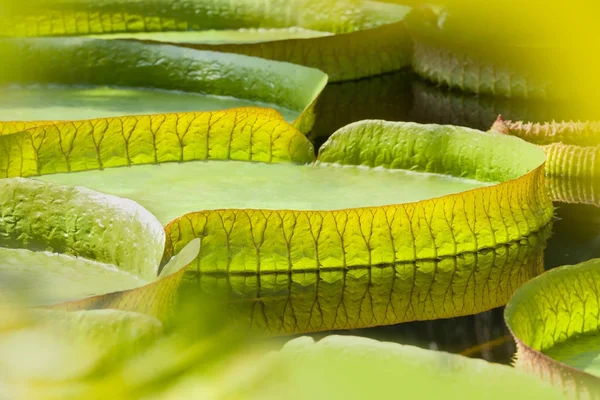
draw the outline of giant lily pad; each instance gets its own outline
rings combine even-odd
[[[165,240],[165,234],[160,223],[146,210],[132,201],[98,193],[82,187],[68,187],[19,178],[0,180],[0,269],[3,306],[20,305],[57,308],[69,310],[103,308],[114,308],[143,312],[162,317],[167,315],[185,268],[198,254],[199,240],[191,244],[167,262],[159,275]]]
[[[292,165],[312,161],[312,147],[306,138],[274,113],[257,115],[254,110],[242,109],[223,112],[132,117],[68,123],[42,127],[0,137],[0,148],[9,162],[0,168],[4,175],[42,175],[35,179],[86,186],[139,201],[167,225],[166,256],[174,255],[195,238],[202,239],[202,249],[191,270],[206,287],[221,286],[247,300],[250,293],[256,307],[263,307],[263,288],[267,293],[299,291],[300,296],[316,288],[317,300],[328,285],[338,285],[340,304],[349,301],[353,308],[320,310],[318,301],[298,313],[290,307],[277,308],[274,332],[365,326],[468,314],[502,305],[521,278],[504,276],[502,265],[512,246],[541,230],[551,220],[553,209],[544,189],[543,151],[517,138],[456,127],[366,120],[340,129],[321,149],[316,164]],[[365,292],[344,293],[345,281],[365,280]],[[478,258],[490,257],[478,271],[465,267]],[[371,306],[379,302],[393,306]]]
[[[518,353],[516,366],[535,374],[561,388],[570,395],[579,398],[598,398],[600,394],[600,368],[599,359],[600,327],[599,309],[600,259],[594,259],[580,264],[561,267],[551,270],[534,279],[515,292],[505,310],[506,321],[514,336],[518,346]]]
[[[313,104],[326,83],[327,75],[317,70],[300,66],[245,56],[187,49],[167,45],[155,46],[140,43],[73,38],[42,38],[38,39],[6,39],[0,41],[0,57],[3,61],[0,83],[0,121],[74,120],[127,115],[228,109],[243,106],[253,106],[274,108],[281,112],[287,120],[306,132],[311,129],[314,118],[312,112]],[[0,132],[14,132],[20,128],[3,128]]]
[[[579,122],[572,121],[568,122],[528,123],[505,120],[500,116],[490,128],[497,132],[513,135],[541,146],[547,156],[546,173],[552,197],[556,200],[573,203],[583,203],[600,205],[598,198],[598,188],[600,184],[600,165],[597,161],[600,157],[600,123],[591,121]]]
[[[35,7],[29,1],[25,6],[16,2],[4,10],[0,22],[0,36],[45,36],[96,35],[103,38],[122,38],[166,42],[199,49],[239,53],[314,67],[327,72],[333,81],[347,80],[394,71],[410,64],[411,43],[403,23],[408,7],[363,0],[328,0],[322,3],[309,0],[271,0],[260,2],[252,0],[237,0],[228,2],[195,0],[183,2],[161,0],[143,4],[134,0],[70,1],[52,2],[34,0]]]
[[[538,379],[506,366],[446,353],[421,349],[416,347],[351,336],[327,336],[316,343],[311,337],[300,337],[289,342],[279,351],[273,352],[266,357],[258,357],[226,373],[223,380],[229,384],[211,384],[197,375],[193,375],[166,391],[166,398],[199,397],[208,392],[216,398],[242,398],[249,399],[280,398],[300,399],[313,398],[347,399],[386,398],[400,390],[407,396],[426,399],[441,398],[466,399],[503,399],[507,397],[518,399],[564,399],[561,393]]]

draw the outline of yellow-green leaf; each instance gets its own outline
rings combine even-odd
[[[199,160],[236,160],[270,162],[308,162],[314,160],[314,150],[309,141],[297,130],[285,122],[279,113],[272,110],[255,108],[241,108],[214,112],[183,113],[177,114],[161,114],[65,122],[37,127],[21,132],[0,137],[0,176],[10,177],[39,175],[145,164]]]
[[[600,337],[600,298],[599,294],[600,276],[600,259],[594,259],[580,264],[561,267],[551,270],[532,280],[516,291],[505,309],[505,319],[517,343],[517,367],[532,373],[560,388],[571,397],[584,399],[598,398],[600,394],[600,364],[598,360]]]
[[[295,65],[239,55],[189,49],[163,45],[150,45],[137,42],[95,40],[82,38],[38,38],[34,39],[0,39],[0,58],[4,61],[1,67],[0,82],[0,121],[75,120],[114,116],[193,111],[211,111],[246,106],[275,108],[299,128],[308,133],[314,121],[313,104],[327,81],[327,75],[317,70]]]
[[[0,264],[2,301],[11,304],[71,309],[114,308],[135,311],[142,311],[165,318],[170,308],[185,267],[197,256],[200,241],[196,241],[171,260],[165,257],[165,274],[158,279],[158,271],[163,255],[165,236],[162,226],[148,211],[132,201],[102,194],[80,187],[67,187],[19,178],[0,180]]]
[[[493,263],[520,251],[507,251],[506,245],[521,247],[516,243],[541,230],[552,219],[553,207],[544,190],[543,166],[544,156],[541,150],[516,138],[455,127],[374,121],[363,121],[341,129],[321,148],[318,163],[336,163],[394,169],[408,169],[501,183],[417,202],[376,207],[323,211],[233,210],[210,210],[188,214],[167,225],[168,248],[178,249],[193,238],[200,237],[203,244],[200,254],[190,271],[201,290],[230,291],[232,303],[241,303],[249,325],[259,330],[275,333],[347,328],[395,323],[409,320],[447,317],[477,312],[500,305],[509,298],[504,296],[477,300],[479,285],[485,286],[487,281],[470,274],[467,265],[481,257],[480,273],[491,274],[503,269]],[[498,276],[490,280],[496,285],[507,284],[511,280]],[[455,292],[451,281],[463,279]],[[502,258],[494,253],[502,248]]]
[[[62,36],[85,35],[114,39],[123,38],[166,42],[200,49],[244,54],[309,66],[323,70],[330,75],[332,81],[348,80],[397,70],[410,64],[411,43],[402,21],[409,7],[362,0],[330,0],[316,3],[310,0],[271,0],[260,2],[252,0],[238,0],[229,2],[196,0],[178,3],[162,0],[143,4],[135,0],[66,1],[52,2],[33,0],[36,5],[15,3],[7,6],[0,21],[0,36]]]
[[[150,315],[113,310],[101,310],[70,312],[43,310],[26,310],[13,308],[0,311],[3,321],[7,318],[21,322],[6,329],[0,330],[0,348],[2,355],[0,362],[0,384],[3,394],[15,399],[26,398],[76,398],[83,388],[81,384],[89,377],[105,368],[110,369],[117,362],[134,355],[155,341],[162,333],[163,329],[160,321]],[[65,397],[51,395],[61,393]]]
[[[322,147],[317,164],[222,162],[212,159],[182,163],[135,165],[95,171],[44,175],[36,178],[70,184],[79,184],[139,201],[169,226],[165,256],[180,252],[192,239],[201,239],[202,247],[188,279],[200,281],[200,289],[214,293],[224,288],[247,312],[240,320],[258,331],[278,333],[378,325],[418,319],[439,318],[474,313],[504,304],[516,286],[539,273],[538,249],[543,246],[544,230],[554,211],[544,189],[543,165],[544,155],[540,149],[517,138],[456,127],[379,121],[365,121],[342,128]],[[66,140],[56,140],[44,157],[44,165],[62,164],[60,171],[68,171],[60,145]],[[239,131],[215,129],[211,137],[225,149],[237,141]],[[156,141],[146,132],[147,139],[137,141],[138,158],[155,156]],[[112,136],[120,139],[116,148],[123,150],[121,124],[105,136],[109,150]],[[310,144],[298,132],[298,154],[307,154]],[[6,140],[55,127],[48,126],[0,138],[0,145]],[[288,137],[280,161],[309,161],[291,157]],[[513,263],[519,271],[504,276],[505,267]],[[262,139],[269,144],[275,135],[269,130]],[[17,159],[25,144],[14,147]],[[163,189],[166,180],[174,182],[167,191]],[[93,150],[82,153],[95,160]],[[56,171],[44,168],[43,174]]]

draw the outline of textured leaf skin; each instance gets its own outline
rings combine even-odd
[[[600,182],[596,179],[589,180],[557,176],[551,176],[546,178],[547,185],[549,190],[550,197],[555,201],[567,203],[584,204],[591,204],[600,207]]]
[[[600,279],[600,259],[594,259],[580,264],[561,267],[551,270],[532,280],[516,291],[505,309],[505,319],[517,343],[517,354],[516,367],[535,374],[562,389],[571,397],[585,399],[600,399],[600,378],[557,361],[544,354],[544,352],[572,337],[599,332],[600,321],[598,311],[600,307],[599,285]]]
[[[315,159],[312,145],[304,135],[286,122],[280,114],[274,110],[250,107],[213,112],[170,114],[157,114],[149,116],[134,116],[65,122],[33,128],[23,132],[0,136],[0,177],[27,176],[144,164],[198,160],[236,160],[270,162],[288,162],[307,163]]]
[[[410,64],[411,42],[401,18],[409,11],[406,7],[359,0],[329,0],[317,3],[307,0],[270,0],[266,2],[243,0],[226,3],[215,1],[155,1],[150,3],[133,0],[107,0],[80,2],[62,0],[53,4],[41,3],[38,10],[17,5],[8,11],[4,29],[0,33],[10,36],[43,36],[76,35],[128,32],[153,32],[219,29],[300,27],[334,33],[339,35],[296,40],[296,39],[237,45],[181,45],[200,49],[244,54],[309,66],[327,72],[332,81],[350,80],[397,70]]]
[[[537,98],[545,98],[550,96],[544,82],[521,71],[507,66],[495,65],[485,58],[463,51],[452,49],[426,41],[421,41],[417,39],[414,44],[413,62],[412,66],[417,74],[433,82],[446,86],[476,93],[486,93],[499,96]]]
[[[1,34],[7,36],[64,36],[127,32],[154,32],[211,29],[266,28],[282,28],[298,26],[313,30],[337,33],[344,33],[373,28],[386,23],[396,22],[406,11],[400,7],[359,0],[347,0],[327,1],[317,4],[310,0],[271,0],[261,3],[251,0],[237,0],[227,3],[217,0],[153,0],[150,4],[145,0],[101,0],[97,1],[59,0],[32,0],[25,4],[15,1],[8,0],[3,15],[4,19]],[[345,18],[338,18],[342,13]]]
[[[513,118],[528,120],[550,120],[560,115],[570,115],[569,104],[559,103],[545,103],[472,94],[461,94],[450,91],[443,91],[417,82],[413,87],[415,98],[411,118],[420,121],[433,121],[437,123],[467,126],[473,126],[483,130],[490,129],[495,132],[510,134],[540,145],[546,154],[546,182],[551,198],[555,201],[574,203],[600,204],[598,177],[598,153],[599,139],[597,122],[592,121],[576,122],[555,122],[537,123],[506,120],[501,117],[509,115]]]
[[[109,41],[80,38],[34,38],[28,39],[0,39],[0,58],[4,61],[0,85],[42,83],[70,85],[108,85],[176,90],[234,97],[280,105],[301,114],[294,123],[308,132],[314,119],[312,108],[317,97],[327,82],[327,75],[320,71],[296,65],[243,56],[195,50],[163,45],[152,45],[128,41]]]
[[[3,135],[20,132],[29,129],[42,125],[54,124],[60,121],[0,121],[0,135]]]
[[[399,70],[410,65],[411,59],[412,44],[402,21],[371,29],[324,37],[308,39],[291,39],[251,44],[226,44],[212,45],[171,43],[181,46],[204,50],[220,51],[247,55],[303,65],[321,70],[328,74],[330,83],[357,79]]]
[[[518,139],[460,128],[377,121],[363,121],[341,129],[320,149],[319,162],[415,169],[431,172],[452,172],[483,180],[501,180],[500,184],[420,202],[386,206],[328,211],[223,210],[192,212],[167,225],[167,251],[176,252],[193,238],[203,239],[200,255],[189,271],[195,274],[202,287],[224,289],[242,302],[254,299],[248,316],[263,310],[263,316],[249,319],[261,329],[274,333],[349,328],[421,319],[449,317],[482,311],[500,305],[509,298],[500,295],[492,299],[474,300],[487,281],[473,278],[483,286],[470,286],[467,269],[456,265],[470,265],[469,260],[491,257],[484,265],[492,265],[506,255],[505,245],[511,246],[546,227],[552,216],[553,208],[544,188],[543,166],[544,156],[541,150]],[[274,301],[272,315],[267,315],[267,302],[273,293],[306,298],[297,312],[283,301]],[[361,290],[350,289],[345,295],[346,280],[364,285]],[[489,280],[494,286],[508,284],[508,280],[498,277]],[[459,276],[463,278],[455,293],[449,282]],[[465,141],[472,143],[478,149],[463,153]],[[326,292],[327,309],[316,301]],[[526,162],[507,164],[504,157]],[[489,267],[485,273],[497,273],[499,269]],[[379,293],[370,293],[368,288],[378,288]],[[351,309],[346,313],[346,302]],[[442,300],[449,296],[454,300]]]
[[[593,180],[600,178],[600,145],[593,147],[587,147],[557,143],[542,146],[547,156],[546,174],[550,176],[556,176],[570,179]]]
[[[146,313],[164,319],[168,318],[173,306],[177,288],[185,271],[185,267],[163,278],[157,280],[159,266],[164,255],[165,234],[160,222],[144,208],[132,201],[98,193],[82,187],[68,187],[19,178],[11,179],[0,179],[0,246],[35,250],[45,250],[112,264],[121,269],[131,272],[152,283],[137,288],[46,306],[50,308],[66,310],[75,310],[109,308]]]
[[[545,173],[549,177],[547,181],[551,196],[555,200],[572,203],[599,204],[598,195],[598,177],[600,177],[600,130],[599,123],[594,121],[576,122],[525,123],[503,120],[500,115],[490,129],[493,131],[516,136],[533,143],[539,144],[546,154],[547,158]]]
[[[518,121],[504,120],[500,115],[493,125],[491,129],[495,131],[519,137],[529,142],[541,145],[546,145],[554,143],[561,143],[571,145],[584,146],[600,146],[600,122],[596,121],[570,121],[537,123]]]
[[[0,246],[35,250],[45,250],[89,259],[115,265],[148,280],[153,280],[156,276],[165,240],[160,223],[146,210],[132,201],[98,193],[82,187],[68,187],[18,178],[16,179],[0,179]]]

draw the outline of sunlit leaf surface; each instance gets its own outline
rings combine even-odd
[[[327,82],[327,76],[319,71],[301,66],[244,56],[122,41],[109,41],[79,38],[34,38],[30,39],[0,39],[0,57],[4,60],[0,77],[0,121],[73,120],[114,116],[193,111],[213,111],[243,106],[273,107],[281,112],[287,120],[306,132],[311,129],[314,119],[312,108],[316,98]]]
[[[600,298],[598,289],[600,282],[600,260],[594,259],[580,264],[561,267],[547,272],[529,282],[517,291],[507,306],[505,313],[506,321],[514,336],[518,346],[517,367],[535,374],[561,388],[567,393],[578,398],[597,398],[600,394],[600,345],[599,318]]]
[[[259,2],[252,0],[237,0],[228,2],[195,0],[175,3],[164,0],[142,3],[137,0],[113,0],[85,1],[63,0],[56,2],[34,0],[24,5],[16,2],[8,6],[0,18],[0,35],[13,36],[59,36],[90,35],[107,39],[132,39],[163,42],[201,49],[243,54],[309,66],[326,72],[332,81],[350,80],[397,70],[410,64],[411,43],[402,20],[410,9],[409,7],[362,0],[328,0],[315,3],[311,0],[271,0]]]
[[[17,178],[0,180],[0,274],[4,305],[48,306],[65,309],[113,308],[144,312],[163,317],[168,312],[184,269],[198,254],[199,241],[193,243],[170,261],[164,268],[165,273],[158,280],[158,271],[163,255],[165,235],[160,222],[146,210],[132,201],[98,193],[82,187],[68,187]]]

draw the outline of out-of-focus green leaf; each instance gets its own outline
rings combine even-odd
[[[156,318],[143,314],[113,310],[99,310],[70,312],[46,310],[27,311],[20,309],[2,309],[2,318],[18,318],[21,323],[6,330],[0,330],[0,385],[13,395],[9,398],[44,398],[49,390],[57,389],[60,385],[71,386],[70,390],[65,393],[77,394],[78,387],[77,382],[81,382],[101,369],[135,354],[156,340],[162,333],[162,324]],[[7,394],[3,389],[3,396]]]
[[[312,398],[345,399],[386,398],[398,395],[426,399],[442,398],[463,399],[504,399],[508,397],[515,399],[564,399],[560,392],[537,379],[507,366],[495,364],[451,354],[421,349],[416,347],[351,336],[329,336],[315,343],[310,337],[301,337],[288,342],[281,351],[272,353],[266,358],[251,359],[246,367],[241,366],[231,371],[219,386],[207,384],[197,377],[193,377],[175,386],[163,396],[167,399],[210,396],[216,399],[303,399]]]

